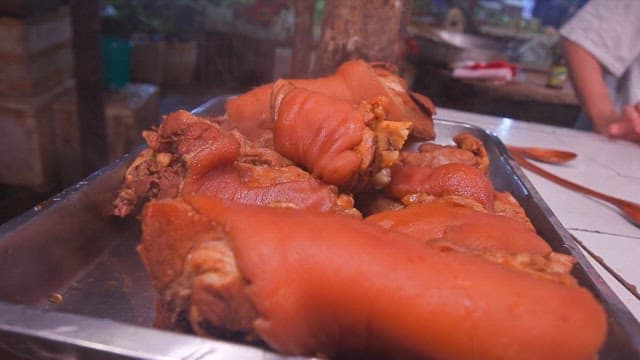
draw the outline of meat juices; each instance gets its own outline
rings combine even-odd
[[[536,276],[473,254],[426,246],[403,234],[381,228],[368,222],[333,214],[278,208],[238,206],[228,207],[210,198],[196,197],[182,200],[154,201],[146,206],[143,217],[143,239],[139,249],[156,288],[166,303],[173,304],[176,311],[190,314],[198,330],[218,329],[228,321],[222,314],[232,308],[250,318],[236,319],[236,330],[248,334],[253,332],[273,348],[285,354],[313,355],[322,354],[337,358],[370,357],[391,358],[538,359],[548,358],[583,359],[595,357],[606,336],[606,316],[601,306],[587,290],[579,286]],[[201,302],[193,296],[204,292],[217,301]],[[203,249],[207,249],[208,256],[196,256]]]

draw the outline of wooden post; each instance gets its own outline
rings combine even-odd
[[[313,49],[313,18],[315,6],[315,0],[295,0],[295,22],[292,49],[292,62],[291,75],[295,78],[304,78],[309,77],[311,53]]]
[[[334,71],[342,62],[352,59],[359,58],[369,61],[380,61],[398,65],[403,53],[404,37],[410,14],[412,4],[412,0],[356,0],[350,1],[326,0],[323,24],[322,37],[319,45],[316,65],[314,69],[314,75],[325,75]]]
[[[75,71],[77,92],[77,105],[80,139],[80,146],[82,154],[83,171],[86,176],[106,164],[108,151],[107,146],[106,130],[103,101],[103,67],[100,38],[101,34],[98,0],[69,0],[73,30],[73,36]]]

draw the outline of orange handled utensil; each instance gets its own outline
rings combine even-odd
[[[548,163],[557,164],[565,163],[574,159],[578,156],[576,153],[567,151],[554,149],[534,147],[522,147],[511,145],[507,145],[508,150],[512,152],[516,151],[526,157],[535,160]]]
[[[577,192],[585,194],[608,203],[618,208],[631,223],[640,227],[640,204],[617,198],[594,190],[567,180],[551,173],[533,164],[525,158],[525,153],[514,147],[508,147],[511,154],[515,161],[521,166],[555,183]]]

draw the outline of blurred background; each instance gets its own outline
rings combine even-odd
[[[278,78],[320,76],[331,72],[342,61],[356,57],[393,63],[413,90],[431,97],[436,106],[570,127],[580,110],[557,45],[559,27],[583,5],[585,0],[425,0],[421,1],[245,0],[5,0],[0,3],[0,196],[0,223],[8,220],[117,159],[142,143],[141,132],[159,122],[161,115],[179,109],[192,109],[215,96],[238,93]],[[455,69],[478,70],[465,76]]]

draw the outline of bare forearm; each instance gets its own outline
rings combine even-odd
[[[576,43],[566,38],[561,38],[561,44],[563,53],[568,63],[569,71],[573,84],[582,107],[593,123],[597,131],[603,133],[608,133],[608,124],[616,120],[618,116],[604,81],[602,68],[599,62],[594,58],[592,54]]]

